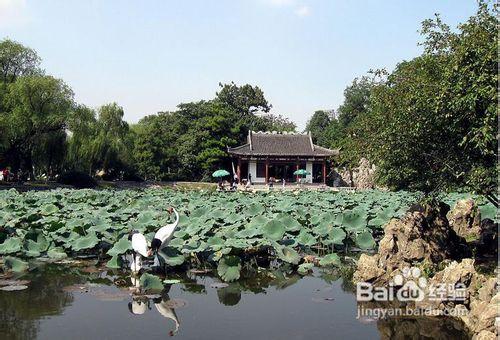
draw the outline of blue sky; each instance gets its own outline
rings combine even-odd
[[[374,68],[392,68],[400,61],[410,59],[421,53],[419,30],[421,21],[440,12],[445,22],[454,27],[474,14],[477,3],[473,0],[203,0],[163,1],[65,0],[0,0],[0,38],[9,37],[35,49],[43,59],[42,65],[49,74],[62,78],[73,88],[77,100],[92,107],[115,101],[124,107],[126,121],[136,122],[143,116],[161,111],[174,110],[178,103],[213,98],[220,82],[259,85],[273,106],[272,112],[291,118],[301,129],[314,110],[337,108],[342,101],[344,88],[355,78]]]

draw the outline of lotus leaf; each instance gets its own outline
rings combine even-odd
[[[259,204],[251,204],[246,211],[250,216],[254,216],[262,214],[265,210],[264,206],[263,206]]]
[[[323,237],[325,236],[332,230],[333,226],[332,224],[325,222],[321,221],[316,227],[313,227],[311,231],[315,234]]]
[[[64,249],[56,247],[57,248],[52,248],[47,251],[47,256],[52,259],[56,259],[57,260],[62,259],[67,257],[67,255],[64,251]]]
[[[333,265],[334,266],[340,266],[341,264],[340,259],[338,255],[334,253],[330,253],[332,254],[329,254],[320,259],[319,264],[321,266],[329,266]]]
[[[487,218],[492,219],[492,220],[497,222],[498,220],[498,210],[494,205],[490,204],[486,204],[479,207],[479,208],[481,215],[481,219],[485,219]]]
[[[164,286],[161,279],[156,276],[147,273],[143,273],[145,274],[142,274],[139,281],[142,288],[145,292],[159,292],[163,290]]]
[[[59,211],[59,209],[56,205],[52,204],[47,204],[41,208],[41,214],[44,215],[51,215]]]
[[[225,247],[230,247],[238,249],[245,249],[248,245],[248,243],[243,239],[238,239],[234,238],[232,239],[227,239],[224,244]]]
[[[327,243],[329,244],[342,245],[345,238],[346,238],[346,234],[343,229],[339,227],[334,227],[336,228],[332,228],[328,235]]]
[[[298,273],[302,275],[305,275],[311,271],[314,265],[313,263],[303,263],[301,264],[300,264],[297,270]]]
[[[22,242],[20,238],[16,237],[11,237],[7,239],[1,244],[0,245],[0,254],[10,254],[15,253],[21,250],[22,244]]]
[[[284,225],[286,231],[297,231],[301,229],[302,227],[300,223],[297,220],[290,216],[285,216],[280,218],[281,224]]]
[[[240,276],[241,266],[240,258],[235,256],[224,256],[219,262],[217,269],[218,274],[224,282],[231,282],[239,279]]]
[[[117,241],[109,251],[108,249],[107,255],[114,256],[123,254],[132,249],[131,241],[129,241],[127,236],[123,236],[118,242]]]
[[[315,244],[317,242],[315,237],[309,233],[304,230],[302,230],[298,236],[296,240],[298,243],[304,246],[311,246]]]
[[[349,231],[357,231],[361,230],[365,228],[367,224],[366,216],[358,211],[350,210],[352,211],[345,211],[342,216],[342,226],[343,226]]]
[[[222,238],[214,236],[214,237],[209,238],[207,241],[207,245],[211,247],[214,251],[218,250],[223,247],[225,242]]]
[[[365,230],[360,233],[356,236],[356,244],[362,249],[372,249],[376,244],[372,235],[369,230]]]
[[[30,239],[27,240],[25,246],[27,250],[28,251],[32,252],[37,253],[45,252],[48,248],[49,247],[49,243],[47,239],[44,235],[40,233],[37,237],[37,241],[36,242]]]
[[[15,257],[12,257],[8,256],[4,258],[4,267],[14,272],[22,272],[28,270],[28,263],[21,260]]]
[[[277,247],[276,250],[278,258],[279,258],[283,261],[293,264],[298,264],[300,260],[300,255],[293,248],[289,247]]]
[[[158,254],[163,257],[165,263],[171,266],[177,266],[182,264],[185,262],[185,258],[183,254],[181,254],[178,250],[173,248],[169,246],[165,248],[161,251]]]
[[[281,240],[283,237],[285,232],[285,228],[281,221],[277,220],[272,220],[268,222],[262,227],[262,234],[267,238],[274,241]]]
[[[180,249],[181,248],[184,246],[184,240],[181,238],[174,238],[170,241],[169,246],[171,247]]]
[[[89,233],[89,234],[83,237],[78,238],[74,243],[72,246],[73,251],[78,251],[86,249],[90,249],[95,247],[99,241],[95,233]]]
[[[208,206],[203,208],[198,208],[194,210],[193,211],[190,215],[190,217],[201,217],[205,215],[209,210]]]
[[[121,263],[120,259],[118,255],[113,255],[110,260],[106,263],[106,267],[114,269],[118,269],[121,268]]]

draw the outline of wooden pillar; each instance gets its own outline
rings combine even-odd
[[[298,162],[296,165],[296,170],[299,170],[300,168],[300,166]],[[299,181],[300,176],[298,175],[296,175],[296,182],[300,182]]]
[[[242,159],[238,158],[237,168],[237,172],[238,182],[241,183],[241,160]]]
[[[322,168],[323,176],[323,184],[326,184],[326,160],[323,160],[323,170]]]
[[[267,184],[269,181],[269,161],[270,160],[266,159],[265,164],[265,183]]]

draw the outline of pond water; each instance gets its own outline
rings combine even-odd
[[[415,319],[372,321],[361,321],[356,318],[357,306],[352,285],[335,272],[315,270],[310,276],[287,275],[281,272],[262,272],[226,286],[208,274],[169,275],[169,279],[177,279],[181,282],[170,285],[160,294],[145,296],[135,295],[132,279],[117,272],[101,271],[89,266],[45,265],[19,278],[30,281],[28,289],[20,291],[0,291],[0,339],[118,339],[161,338],[173,336],[179,339],[333,339],[456,339],[467,338],[467,334],[445,319]]]

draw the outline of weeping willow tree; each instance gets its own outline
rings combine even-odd
[[[67,163],[72,169],[85,171],[92,175],[98,172],[102,175],[112,177],[116,177],[121,173],[132,172],[131,159],[130,153],[132,140],[131,133],[128,125],[123,119],[124,113],[123,108],[114,103],[101,106],[97,111],[97,113],[93,110],[84,106],[80,106],[76,108],[74,116],[69,126],[69,141],[67,157]]]

